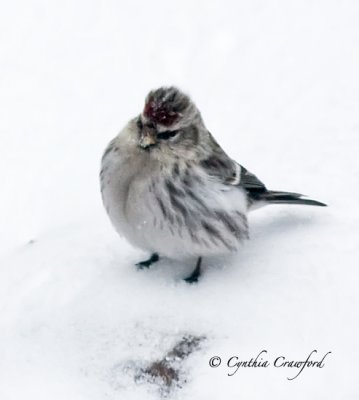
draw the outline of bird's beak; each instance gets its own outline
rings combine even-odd
[[[139,144],[142,148],[146,149],[156,144],[157,142],[156,135],[156,131],[154,128],[144,127],[142,131],[141,138],[140,136]]]

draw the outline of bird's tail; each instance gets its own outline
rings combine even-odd
[[[328,206],[321,202],[315,200],[304,198],[303,199],[304,195],[296,193],[289,192],[275,191],[267,191],[260,195],[260,200],[264,201],[270,204],[297,204],[301,205],[324,206]]]

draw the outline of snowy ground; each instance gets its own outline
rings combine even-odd
[[[359,395],[357,338],[359,334],[358,303],[359,215],[358,211],[359,77],[359,4],[355,1],[131,1],[4,1],[0,18],[1,75],[0,118],[1,223],[0,228],[0,400],[40,399],[159,399],[157,386],[133,381],[135,370],[162,358],[183,335],[206,336],[199,350],[188,356],[181,367],[187,382],[169,394],[172,399],[335,399],[357,399]],[[327,209],[283,206],[262,209],[251,215],[251,239],[234,259],[206,261],[208,266],[198,286],[185,285],[180,279],[192,268],[164,261],[149,271],[138,272],[132,265],[146,256],[117,236],[110,225],[101,204],[98,183],[99,158],[104,147],[129,118],[140,112],[146,91],[161,84],[176,84],[192,94],[208,126],[229,154],[259,176],[271,188],[304,192],[331,205]],[[282,368],[241,369],[230,378],[224,362],[232,355],[246,361],[265,348],[269,362],[281,355],[300,361],[316,348],[319,359],[330,350],[323,369],[306,369],[295,381],[285,379],[295,373]],[[223,364],[214,370],[207,365],[211,356],[222,356]]]

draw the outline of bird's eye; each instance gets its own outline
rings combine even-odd
[[[167,140],[175,136],[178,132],[179,131],[165,131],[157,134],[157,137],[158,139]]]

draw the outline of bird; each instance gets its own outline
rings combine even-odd
[[[201,274],[202,257],[219,256],[238,251],[245,240],[249,239],[248,213],[261,206],[271,204],[288,204],[326,206],[324,203],[307,198],[302,194],[268,189],[256,176],[226,154],[206,127],[200,112],[190,96],[174,86],[164,86],[150,91],[146,97],[143,111],[129,121],[116,137],[107,146],[101,159],[100,184],[103,204],[115,230],[134,246],[151,254],[150,258],[137,264],[140,269],[147,268],[162,257],[177,260],[195,260],[195,269],[184,281],[195,284]]]

